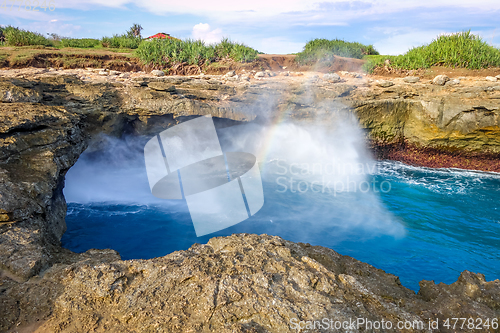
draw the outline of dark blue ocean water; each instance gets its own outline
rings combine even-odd
[[[202,237],[196,237],[186,204],[180,201],[157,200],[151,196],[143,165],[117,166],[112,172],[98,164],[85,164],[85,158],[68,172],[65,194],[69,201],[66,221],[68,229],[62,239],[63,246],[78,253],[93,248],[111,248],[118,251],[123,259],[150,258],[189,248],[194,243],[205,243],[212,237],[244,232],[277,235],[289,240],[328,247],[342,254],[351,256],[400,277],[402,284],[417,291],[419,280],[454,283],[462,270],[484,273],[488,280],[500,278],[500,175],[457,170],[441,170],[412,167],[396,162],[377,162],[373,174],[368,174],[362,187],[358,182],[348,191],[325,191],[306,181],[299,187],[290,186],[289,174],[280,179],[276,162],[261,165],[263,176],[265,204],[259,212],[244,222],[219,232]]]

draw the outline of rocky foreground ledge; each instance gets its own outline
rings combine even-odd
[[[477,332],[473,329],[447,330],[443,325],[447,318],[491,318],[500,318],[500,280],[486,282],[483,275],[464,271],[455,283],[447,285],[424,281],[418,294],[402,286],[397,277],[324,247],[292,242],[266,235],[238,234],[227,237],[212,238],[206,245],[195,244],[188,250],[149,260],[135,260],[121,261],[118,254],[111,250],[90,250],[80,255],[70,254],[61,262],[46,270],[42,276],[37,276],[22,284],[2,275],[0,289],[0,331],[26,329],[39,332],[297,332],[364,332],[429,332],[429,321],[439,322],[439,332]],[[340,322],[350,327],[340,330],[316,324],[316,329],[305,329],[309,321],[330,325]],[[369,322],[385,323],[385,329],[368,329]],[[499,332],[491,327],[481,332]]]

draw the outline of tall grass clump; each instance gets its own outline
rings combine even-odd
[[[219,59],[228,58],[238,62],[249,62],[254,61],[259,53],[258,51],[243,44],[239,43],[233,42],[227,38],[223,38],[219,43],[214,46],[216,55]]]
[[[8,26],[1,29],[5,39],[5,45],[10,46],[31,46],[35,45],[46,46],[53,46],[53,43],[42,35],[38,33],[25,30],[17,28],[10,26]]]
[[[413,48],[403,55],[388,57],[369,59],[365,67],[369,72],[378,66],[383,66],[384,59],[389,59],[391,67],[402,69],[411,70],[426,68],[433,66],[441,66],[459,68],[478,69],[492,67],[500,67],[500,50],[488,44],[478,36],[473,34],[469,30],[449,35],[443,35],[434,40],[429,44]]]
[[[220,43],[213,45],[206,45],[203,41],[197,40],[156,39],[143,42],[136,51],[136,54],[144,64],[157,68],[168,67],[180,63],[185,63],[192,65],[203,66],[224,59],[231,59],[238,62],[249,62],[256,59],[258,52],[255,50],[242,44],[232,42],[228,39],[223,39]]]
[[[61,47],[86,48],[93,48],[99,45],[100,41],[98,39],[94,39],[86,38],[82,39],[62,38],[59,45]]]
[[[102,46],[102,47],[109,48],[122,48],[137,49],[141,43],[142,42],[142,38],[138,37],[134,37],[124,34],[122,35],[115,35],[112,37],[103,37],[100,42]]]
[[[374,49],[373,45],[365,45],[355,42],[349,42],[338,39],[331,40],[323,39],[315,39],[310,41],[304,46],[304,50],[297,54],[296,61],[301,64],[310,65],[319,61],[333,61],[334,56],[338,56],[361,59],[366,55],[378,55],[379,53]]]

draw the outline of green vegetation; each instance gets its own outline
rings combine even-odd
[[[199,66],[208,65],[213,62],[225,59],[231,59],[238,62],[250,62],[257,58],[257,51],[243,44],[232,42],[226,38],[219,43],[214,45],[205,45],[204,41],[164,39],[157,39],[141,43],[136,52],[136,54],[144,64],[158,68],[167,67],[179,63],[186,63]]]
[[[133,37],[129,37],[129,36],[125,34],[123,35],[115,35],[112,37],[104,37],[102,38],[100,44],[101,42],[102,47],[109,48],[122,48],[137,49],[143,40],[139,37],[140,38]]]
[[[42,35],[41,34],[17,28],[10,26],[1,28],[2,34],[5,39],[5,45],[10,46],[31,46],[35,45],[44,46],[53,46],[53,43]]]
[[[386,59],[390,60],[390,66],[396,68],[401,69],[412,70],[426,68],[433,66],[457,67],[461,68],[478,69],[492,67],[500,67],[500,50],[484,42],[480,37],[473,34],[469,31],[465,31],[449,35],[440,36],[429,44],[413,48],[403,55],[393,56],[366,57],[365,70],[371,73],[377,66],[383,66]]]
[[[5,35],[4,35],[2,27],[0,25],[0,45],[4,45],[5,43]]]
[[[101,62],[97,52],[106,50],[129,54],[139,58],[143,64],[158,68],[162,68],[185,63],[190,65],[205,66],[218,61],[229,60],[240,62],[251,62],[257,58],[258,52],[253,49],[242,44],[233,42],[226,38],[216,45],[206,45],[203,41],[170,39],[156,39],[149,41],[144,41],[141,36],[142,26],[134,23],[128,31],[123,34],[110,37],[104,37],[100,40],[87,38],[81,39],[66,38],[53,34],[49,34],[50,38],[46,38],[40,34],[23,30],[9,26],[4,28],[0,27],[0,44],[8,46],[15,46],[15,50],[9,50],[8,55],[0,57],[0,62],[14,66],[32,65],[39,62],[43,62],[52,66],[59,66],[70,68],[81,65],[93,66],[93,62]],[[71,50],[64,51],[65,48],[78,48],[82,51]],[[90,56],[82,56],[81,52],[86,53]],[[136,49],[135,55],[131,53]],[[26,49],[22,48],[30,46]]]
[[[93,48],[94,49],[71,49],[65,48],[59,49],[51,47],[37,46],[24,46],[22,47],[16,47],[0,48],[0,67],[6,66],[16,68],[30,66],[74,68],[90,67],[101,68],[107,67],[110,68],[128,68],[131,66],[137,66],[134,68],[139,68],[136,58],[133,57],[133,50]],[[121,54],[115,54],[118,50]]]
[[[330,62],[334,60],[334,55],[338,56],[361,59],[366,55],[377,55],[379,54],[372,45],[365,45],[355,42],[347,42],[343,40],[335,39],[336,40],[319,39],[315,39],[310,41],[304,46],[304,50],[297,54],[296,61],[301,64],[311,65],[319,61],[322,62]]]
[[[143,30],[142,26],[138,24],[133,24],[129,30],[125,34],[119,35],[116,34],[111,37],[102,37],[101,42],[102,47],[111,48],[122,48],[137,49],[142,41],[141,31]]]
[[[141,25],[139,24],[134,23],[131,27],[127,32],[127,37],[132,38],[137,38],[142,39],[141,32],[143,29]]]
[[[49,34],[51,38],[47,38],[38,33],[24,30],[10,26],[4,27],[0,27],[0,45],[11,46],[37,46],[56,47],[63,48],[67,47],[80,48],[98,48],[102,47],[116,49],[136,49],[142,41],[141,33],[142,27],[135,23],[125,34],[119,35],[115,35],[112,37],[104,37],[100,40],[87,38],[81,39],[63,38],[55,34]]]
[[[98,46],[101,42],[97,39],[92,39],[86,38],[82,39],[78,39],[62,38],[59,45],[61,47],[86,48],[92,48]]]
[[[215,50],[216,57],[219,59],[229,58],[235,61],[240,62],[251,62],[257,58],[258,51],[243,44],[230,41],[228,38],[223,38],[221,42],[213,46]]]

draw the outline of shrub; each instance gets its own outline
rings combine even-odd
[[[379,54],[372,45],[365,45],[355,42],[347,42],[343,40],[335,39],[336,40],[319,39],[315,39],[310,41],[304,46],[304,50],[297,54],[296,61],[300,63],[309,65],[321,61],[333,61],[334,56],[338,56],[361,59],[366,55],[375,55]]]
[[[199,66],[206,65],[219,60],[227,58],[240,62],[248,62],[256,59],[258,52],[251,48],[242,44],[232,42],[226,38],[219,43],[214,45],[207,45],[202,41],[198,40],[194,40],[156,39],[142,43],[137,50],[136,54],[144,64],[156,67],[164,67],[171,66],[177,63],[186,63]]]
[[[428,68],[432,66],[440,66],[476,69],[500,66],[500,50],[494,47],[489,45],[478,36],[473,34],[472,35],[470,30],[449,35],[440,36],[429,44],[413,48],[403,55],[397,56],[368,59],[368,61],[365,65],[366,70],[371,71],[378,66],[383,66],[385,59],[390,59],[390,67],[409,70]]]
[[[82,39],[77,39],[63,38],[60,42],[60,46],[63,47],[85,48],[92,48],[98,45],[99,45],[100,41],[97,39],[90,39],[86,38]]]
[[[42,35],[38,33],[25,30],[17,28],[10,26],[6,26],[8,27],[2,28],[5,39],[5,44],[9,46],[29,46],[34,45],[49,46],[53,46],[53,43]]]

